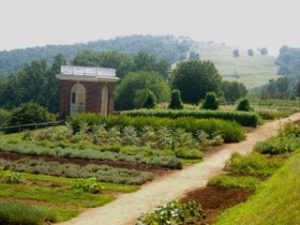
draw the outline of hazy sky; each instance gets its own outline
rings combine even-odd
[[[259,47],[266,46],[270,49],[277,50],[282,44],[300,47],[300,1],[294,0],[0,0],[0,50],[52,44],[62,44],[102,39],[133,34],[172,34],[189,36],[198,41],[207,41],[224,42],[230,45],[247,47]]]

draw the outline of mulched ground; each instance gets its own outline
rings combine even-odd
[[[52,156],[42,156],[30,155],[15,153],[4,152],[0,152],[0,158],[1,158],[13,161],[19,160],[25,158],[27,158],[33,160],[38,160],[53,161],[61,163],[69,163],[76,164],[82,166],[84,166],[90,164],[102,165],[106,165],[114,167],[139,170],[150,171],[157,175],[163,175],[171,173],[172,171],[171,169],[163,168],[140,163],[133,163],[121,161],[108,161],[94,160],[76,159],[72,159],[60,157]]]
[[[221,213],[227,209],[242,202],[245,202],[248,198],[250,196],[255,192],[249,189],[233,188],[225,188],[221,187],[207,186],[208,187],[198,189],[190,192],[186,194],[186,196],[180,201],[185,202],[193,200],[201,204],[204,210],[207,217],[205,222],[209,224],[213,224]]]

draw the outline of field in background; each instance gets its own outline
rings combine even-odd
[[[223,44],[197,44],[192,50],[199,53],[202,60],[212,60],[215,64],[217,68],[220,72],[224,80],[243,82],[247,88],[250,89],[261,86],[267,83],[271,79],[275,79],[278,77],[277,72],[278,67],[274,63],[277,57],[271,56],[261,56],[254,47],[253,49],[255,53],[254,57],[249,57],[246,50],[240,49],[240,57],[238,58],[233,57],[233,53],[234,48],[222,45]]]

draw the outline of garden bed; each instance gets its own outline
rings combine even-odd
[[[245,202],[255,191],[250,189],[234,188],[227,188],[215,186],[206,186],[208,187],[198,189],[190,192],[185,195],[181,200],[181,202],[195,201],[201,205],[206,215],[205,223],[212,224],[216,220],[219,215],[227,209],[242,202]]]

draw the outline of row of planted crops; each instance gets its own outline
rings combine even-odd
[[[225,143],[242,141],[245,136],[245,129],[236,121],[216,119],[201,119],[191,116],[173,118],[142,115],[122,115],[106,117],[92,114],[78,114],[68,119],[66,125],[19,133],[0,136],[0,198],[3,204],[10,204],[6,213],[0,210],[0,215],[7,224],[20,224],[12,213],[24,212],[24,207],[28,210],[32,210],[31,217],[18,217],[25,224],[39,224],[46,221],[55,222],[68,219],[78,214],[86,208],[100,206],[112,201],[120,193],[135,191],[142,184],[153,179],[157,176],[180,169],[186,164],[202,161],[203,154],[212,147]]]

